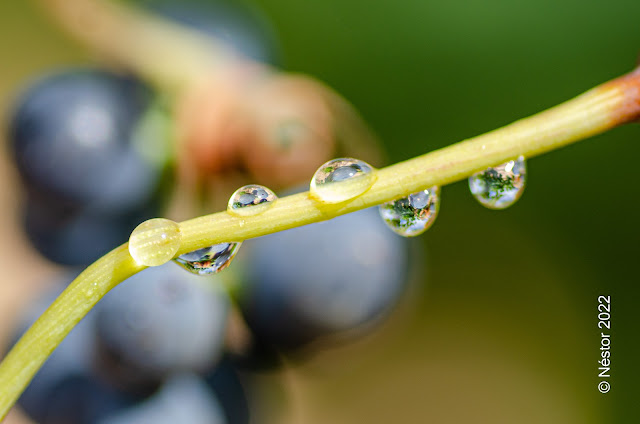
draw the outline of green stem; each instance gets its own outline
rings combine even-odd
[[[338,204],[324,204],[316,200],[307,192],[278,199],[273,206],[256,216],[242,218],[223,212],[197,218],[181,223],[182,243],[177,255],[225,241],[240,241],[328,219],[395,199],[434,185],[440,186],[464,179],[473,173],[522,155],[529,158],[608,130],[620,124],[636,120],[640,114],[640,70],[595,88],[576,98],[549,110],[488,133],[376,171],[377,180],[367,192],[352,200]],[[71,330],[106,293],[122,281],[145,268],[135,263],[129,254],[128,245],[124,244],[103,257],[80,274],[50,307],[23,336],[0,365],[0,419],[2,419],[50,354]]]

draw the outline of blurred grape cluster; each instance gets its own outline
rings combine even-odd
[[[326,348],[365,333],[386,316],[408,284],[409,248],[407,241],[388,230],[375,210],[366,210],[333,220],[287,231],[246,243],[232,267],[223,274],[203,277],[191,274],[172,263],[146,269],[109,293],[59,347],[18,402],[30,417],[40,423],[248,423],[251,412],[253,375],[283,366],[293,356]],[[53,293],[46,293],[24,316],[15,340],[45,309],[78,271],[125,241],[139,222],[180,209],[180,169],[196,167],[201,155],[184,158],[185,145],[172,99],[134,73],[98,67],[76,67],[53,71],[29,84],[15,103],[7,130],[11,156],[24,187],[22,227],[30,243],[43,257],[66,268]],[[309,114],[318,118],[313,123],[283,119],[275,126],[256,127],[270,133],[233,154],[220,153],[225,162],[198,176],[199,189],[188,193],[198,213],[208,213],[241,178],[270,178],[279,190],[296,189],[312,174],[300,171],[314,168],[338,150],[329,132],[315,130],[324,127],[324,110],[313,107],[315,93],[301,80],[288,84],[281,81],[266,90],[300,91],[296,96],[310,99]],[[248,8],[212,0],[204,3],[144,2],[151,11],[228,44],[251,60],[277,64],[278,49],[268,26]],[[269,107],[261,93],[254,100],[264,118]],[[225,110],[202,111],[202,115],[224,116]],[[282,163],[272,163],[281,148]],[[293,166],[298,153],[304,166]],[[301,150],[294,148],[299,139],[304,139]],[[207,142],[199,137],[197,151]],[[241,322],[239,331],[232,321]]]

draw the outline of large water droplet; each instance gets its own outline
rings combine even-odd
[[[421,234],[429,228],[435,220],[438,213],[440,200],[438,187],[434,186],[426,190],[423,190],[400,199],[379,205],[379,211],[386,224],[395,232],[400,235],[407,237],[412,237]]]
[[[269,189],[260,185],[246,185],[235,191],[229,200],[227,209],[230,213],[241,216],[247,216],[259,214],[269,208],[278,197]]]
[[[224,269],[229,265],[241,246],[242,242],[231,242],[229,243],[222,243],[190,252],[179,256],[174,261],[190,272],[201,275],[206,275],[216,273]]]
[[[503,209],[513,204],[519,199],[523,192],[525,187],[526,173],[526,165],[524,157],[520,156],[519,158],[474,174],[469,179],[469,183],[470,191],[479,202],[484,206],[491,209]]]
[[[365,162],[357,159],[349,158],[338,158],[330,161],[321,166],[316,172],[311,180],[310,189],[310,194],[322,202],[329,203],[337,203],[349,200],[363,193],[371,187],[375,181],[376,177],[372,167]]]
[[[134,260],[142,265],[149,266],[158,266],[163,264],[172,259],[180,247],[181,241],[181,234],[179,226],[176,222],[162,218],[155,218],[146,221],[137,226],[131,234],[129,241],[129,251]]]

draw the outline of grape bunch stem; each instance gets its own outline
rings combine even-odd
[[[306,192],[278,199],[271,208],[256,216],[240,218],[223,211],[181,222],[182,242],[176,256],[222,242],[237,242],[329,219],[406,196],[429,187],[441,186],[465,179],[474,173],[522,156],[530,158],[640,119],[640,67],[633,72],[596,87],[577,97],[548,110],[490,132],[411,159],[375,171],[376,181],[365,193],[351,200],[337,204],[325,204],[314,199]],[[129,253],[128,243],[116,248],[83,271],[29,329],[0,363],[0,421],[4,418],[12,406],[51,353],[74,327],[107,292],[129,277],[147,268],[136,263]],[[167,68],[165,74],[156,76],[166,85],[180,85],[184,71]],[[139,68],[146,68],[145,54],[130,59],[142,61]],[[189,78],[195,78],[201,68],[196,66]],[[62,5],[68,2],[49,0],[51,5]],[[96,38],[104,33],[96,30]],[[340,183],[335,183],[336,190],[340,190]],[[145,38],[139,42],[143,48]],[[197,39],[189,39],[197,45]],[[82,3],[75,0],[69,3]],[[194,52],[182,52],[186,55]]]
[[[630,73],[599,86],[573,99],[553,108],[493,131],[375,171],[376,180],[369,190],[354,199],[338,204],[325,204],[314,199],[306,192],[278,199],[271,208],[256,216],[240,217],[224,212],[199,217],[180,223],[182,242],[176,256],[222,242],[241,241],[329,219],[409,195],[426,187],[441,186],[465,179],[474,173],[521,156],[530,158],[606,131],[625,123],[636,121],[640,118],[640,67]],[[110,252],[83,271],[22,337],[0,364],[0,420],[4,417],[46,359],[72,329],[107,292],[124,280],[147,267],[137,264],[129,254],[127,243]],[[336,190],[340,190],[340,183],[335,183]]]

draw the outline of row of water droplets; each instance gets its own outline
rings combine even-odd
[[[354,198],[366,192],[375,182],[377,178],[373,167],[361,160],[350,158],[338,158],[324,164],[315,172],[310,185],[310,194],[318,201],[331,204],[340,203]],[[526,175],[525,158],[521,157],[474,174],[469,179],[470,192],[484,206],[491,209],[504,209],[517,201],[524,190]],[[401,236],[412,237],[423,233],[433,224],[439,211],[440,197],[440,187],[434,186],[396,200],[384,203],[379,206],[380,215],[389,228]],[[129,243],[129,251],[136,262],[146,266],[158,266],[172,259],[180,247],[181,237],[179,225],[171,220],[157,218],[143,222],[132,232]],[[242,242],[227,242],[200,249],[178,256],[174,261],[190,272],[202,275],[216,273],[228,266],[240,248]],[[244,217],[262,213],[277,200],[277,196],[268,188],[258,185],[247,185],[237,190],[230,198],[227,209],[229,213]]]
[[[229,242],[218,244],[191,252],[180,256],[174,261],[187,270],[195,274],[204,275],[216,273],[227,267],[235,256],[241,246],[242,242]],[[264,186],[256,185],[246,185],[235,191],[228,201],[227,211],[235,215],[245,217],[259,214],[269,208],[277,198],[274,192]]]
[[[372,186],[376,179],[373,168],[364,161],[349,158],[331,160],[319,168],[311,182],[311,195],[326,203],[336,203],[348,200],[362,194]],[[504,209],[517,201],[524,190],[526,175],[525,159],[522,157],[474,174],[469,179],[470,191],[482,205],[491,209]],[[381,204],[379,210],[383,220],[397,234],[407,237],[416,236],[426,231],[434,222],[438,214],[440,201],[440,190],[437,185],[399,199]],[[344,182],[339,185],[333,185],[334,182]]]
[[[129,251],[134,260],[144,266],[157,266],[165,263],[174,257],[181,244],[181,235],[179,225],[171,220],[160,218],[156,218],[144,222],[134,229],[129,240]],[[190,272],[201,275],[217,273],[228,266],[237,253],[242,243],[238,242],[225,242],[193,251],[179,256],[172,260]],[[257,185],[246,185],[235,191],[229,200],[227,209],[229,213],[243,217],[254,215],[261,213],[273,204],[277,197],[270,189]]]

